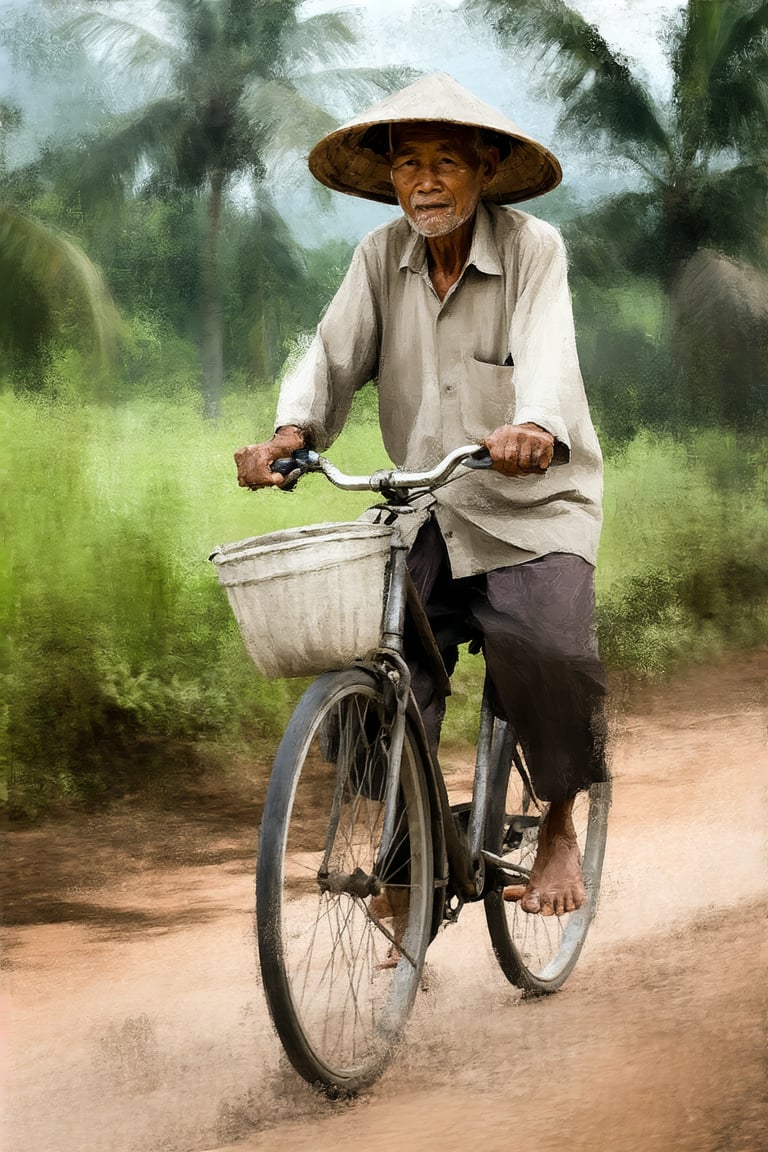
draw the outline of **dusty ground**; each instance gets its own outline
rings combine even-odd
[[[232,794],[191,797],[171,814],[125,805],[110,815],[11,832],[6,873],[4,979],[10,1005],[7,1152],[186,1152],[216,1148],[383,1152],[457,1152],[522,1148],[530,1152],[767,1152],[766,1029],[768,870],[768,755],[766,740],[768,654],[689,675],[664,689],[633,694],[614,728],[615,797],[601,906],[579,966],[563,992],[545,1001],[522,1002],[495,966],[479,907],[466,910],[459,925],[442,933],[429,952],[427,980],[398,1060],[379,1085],[354,1105],[330,1105],[302,1085],[287,1066],[269,1024],[254,963],[251,920],[253,852],[259,805]]]

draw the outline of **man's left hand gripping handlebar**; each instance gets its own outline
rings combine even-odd
[[[253,489],[272,487],[284,487],[289,479],[284,473],[274,470],[274,461],[291,457],[293,453],[305,447],[305,437],[300,428],[290,425],[277,429],[270,441],[246,446],[236,452],[234,456],[237,466],[238,484],[242,487]]]

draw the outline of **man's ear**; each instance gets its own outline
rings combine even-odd
[[[487,186],[495,177],[498,167],[500,155],[498,147],[492,146],[487,149],[482,165],[483,173],[483,187]]]

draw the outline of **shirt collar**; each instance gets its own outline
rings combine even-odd
[[[481,199],[477,206],[472,242],[465,268],[472,264],[481,273],[501,276],[503,272],[502,264],[493,234],[489,210]],[[423,275],[427,275],[427,251],[425,238],[418,234],[413,228],[409,228],[409,236],[404,247],[399,266]]]

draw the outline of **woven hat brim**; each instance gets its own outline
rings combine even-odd
[[[309,169],[321,183],[343,193],[395,205],[397,198],[391,181],[388,146],[392,125],[433,123],[479,129],[491,134],[500,145],[500,160],[495,177],[483,192],[484,198],[502,204],[513,203],[539,196],[555,187],[563,177],[560,164],[550,151],[522,130],[504,114],[478,97],[444,72],[434,72],[391,94],[323,138],[309,155]]]
[[[397,117],[390,120],[373,119],[344,126],[328,134],[313,149],[308,158],[309,168],[315,178],[331,189],[350,195],[388,204],[398,204],[391,180],[389,159],[365,145],[364,139],[375,126],[412,123],[446,124],[471,128],[482,127],[494,136],[504,138],[508,144],[508,154],[501,159],[494,180],[484,189],[483,198],[501,204],[512,204],[542,195],[557,186],[563,177],[559,160],[546,147],[521,132],[503,131],[497,123],[478,126],[477,121],[438,117],[419,116],[415,117]]]

